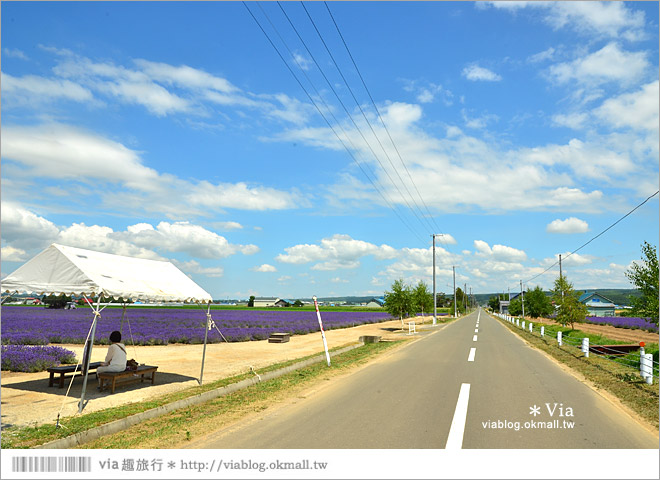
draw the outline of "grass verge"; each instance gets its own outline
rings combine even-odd
[[[331,368],[322,362],[249,387],[205,403],[178,410],[150,420],[113,435],[109,435],[84,445],[83,448],[170,448],[208,430],[208,424],[220,427],[226,422],[251,412],[265,409],[272,401],[290,394],[290,389],[307,385],[316,380],[338,375],[353,367],[363,364],[371,357],[379,354],[404,341],[368,344],[333,357]],[[2,431],[1,448],[29,448],[97,427],[101,425],[227,385],[252,377],[254,373],[246,373],[176,392],[148,401],[110,408],[96,412],[64,418],[60,421],[66,428],[56,429],[54,424],[34,427],[10,428]],[[315,354],[294,360],[273,365],[257,370],[259,375],[288,366],[319,355]]]
[[[585,357],[576,341],[586,337],[590,337],[590,344],[621,344],[625,342],[616,341],[600,335],[589,334],[581,331],[559,326],[545,325],[545,337],[540,337],[538,333],[531,333],[502,320],[502,324],[523,338],[530,344],[546,353],[581,374],[594,385],[615,397],[657,430],[659,425],[659,387],[657,382],[652,385],[646,384],[636,369],[596,355]],[[647,345],[647,353],[654,353],[654,358],[657,358],[658,344]],[[565,342],[562,347],[557,346],[556,331],[561,331]]]

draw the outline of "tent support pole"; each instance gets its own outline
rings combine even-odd
[[[122,316],[121,315],[120,326],[120,332],[123,336],[123,322],[125,317],[126,309],[126,304],[124,301],[123,305]]]
[[[98,295],[96,307],[94,309],[94,317],[90,339],[90,345],[89,352],[87,358],[87,365],[91,361],[91,357],[94,339],[95,339],[95,331],[98,317],[101,315],[99,310],[101,297],[101,292],[99,292]],[[81,413],[85,405],[84,401],[89,372],[89,368],[86,368],[84,374],[83,384],[82,388],[81,395],[78,407],[78,412]],[[88,300],[88,303],[92,304]],[[85,366],[83,364],[83,369]]]
[[[203,374],[205,361],[205,356],[207,343],[208,333],[210,326],[211,317],[210,312],[211,302],[209,302],[208,307],[206,313],[206,319],[207,319],[206,323],[204,343],[202,361],[200,375],[200,377],[198,381],[199,385],[202,385]]]

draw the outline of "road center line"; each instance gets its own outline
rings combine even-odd
[[[476,348],[472,347],[474,348],[471,348],[469,353],[468,362],[473,362],[475,357],[476,352]]]
[[[452,421],[445,449],[460,449],[462,448],[468,405],[470,388],[470,384],[464,383],[461,386],[454,415]]]
[[[475,328],[475,333],[478,333],[478,328]]]
[[[473,341],[477,341],[477,336],[476,333],[473,337]]]

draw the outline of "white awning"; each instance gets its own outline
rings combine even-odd
[[[212,302],[212,297],[170,262],[150,260],[116,255],[72,247],[53,244],[1,281],[2,292],[11,293],[19,293],[81,295],[91,295],[102,294],[108,297],[136,300],[171,302]]]

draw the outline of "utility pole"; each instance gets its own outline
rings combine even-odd
[[[520,280],[521,291],[522,305],[522,315],[523,321],[525,317],[524,302],[524,292],[523,287],[522,280]]]
[[[563,278],[562,271],[562,261],[561,254],[559,254],[559,260],[560,278],[561,296],[563,302],[564,296],[564,291],[562,283]]]
[[[474,304],[474,300],[472,294],[472,287],[470,287],[470,298],[469,296],[470,302],[470,308],[472,308]]]
[[[432,234],[433,242],[433,249],[432,247],[433,255],[433,325],[437,325],[437,309],[436,286],[436,268],[435,245],[435,240],[436,234]]]
[[[464,284],[464,289],[463,291],[464,301],[466,312],[467,314],[467,286],[465,282]]]
[[[455,274],[455,266],[452,266],[453,272],[453,280],[454,300],[454,317],[457,318],[457,312],[456,297],[456,293]]]

